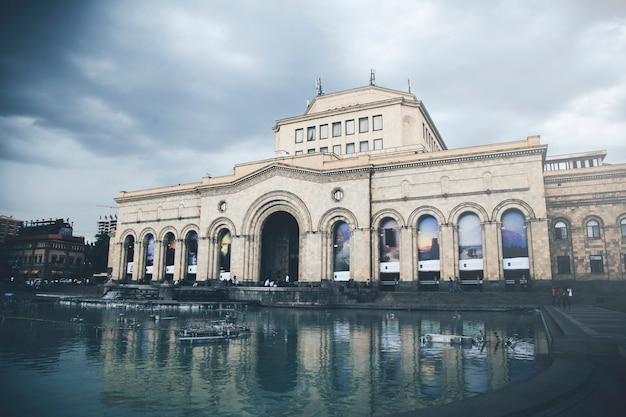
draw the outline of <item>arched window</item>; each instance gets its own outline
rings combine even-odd
[[[346,281],[350,279],[350,232],[348,224],[346,222],[340,221],[334,225],[333,252],[333,275],[335,281]]]
[[[567,231],[567,227],[565,223],[561,221],[559,221],[554,225],[555,239],[559,240],[563,240],[567,239],[568,235]]]
[[[189,280],[195,280],[197,271],[197,260],[198,238],[198,234],[194,231],[190,231],[186,237],[187,263],[187,274],[186,278]]]
[[[230,279],[231,249],[231,241],[232,243],[231,233],[228,229],[224,229],[220,231],[218,241],[220,246],[219,259],[219,272],[220,280],[226,281]]]
[[[153,276],[154,259],[155,240],[153,234],[148,234],[144,239],[144,250],[145,268],[143,280],[144,283],[150,282]]]
[[[622,238],[626,238],[626,218],[625,218],[620,221],[621,228],[621,236]]]
[[[587,231],[587,237],[590,238],[600,238],[600,229],[598,221],[594,220],[589,220],[586,225]]]

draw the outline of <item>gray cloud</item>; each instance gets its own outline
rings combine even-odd
[[[61,217],[74,219],[79,233],[92,237],[98,216],[108,211],[96,205],[110,205],[119,191],[198,181],[206,172],[216,176],[230,173],[236,163],[272,156],[274,140],[271,129],[276,119],[302,114],[307,99],[314,98],[314,79],[321,78],[326,93],[367,85],[371,67],[380,86],[407,91],[409,78],[412,92],[424,102],[450,148],[521,139],[539,133],[552,154],[607,149],[610,163],[626,161],[626,57],[626,4],[620,1],[475,1],[323,1],[319,2],[289,1],[262,2],[241,0],[228,2],[185,1],[5,2],[0,7],[0,176],[12,179],[0,189],[0,213],[24,219]]]

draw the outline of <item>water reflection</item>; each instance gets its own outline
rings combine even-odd
[[[13,381],[5,397],[26,389],[24,375],[42,378],[46,375],[97,394],[85,397],[81,408],[102,415],[208,415],[268,416],[381,415],[456,401],[523,379],[536,370],[536,355],[547,353],[547,342],[540,318],[536,313],[463,313],[463,317],[449,312],[394,312],[370,311],[261,309],[234,311],[166,311],[174,319],[154,320],[154,311],[86,308],[80,306],[4,305],[0,334],[1,373]],[[227,343],[192,345],[176,342],[175,330],[187,324],[200,324],[227,317],[252,328],[252,336]],[[485,345],[459,346],[421,342],[425,333],[484,335]],[[39,393],[46,415],[65,415],[69,401],[45,391]],[[515,348],[506,347],[503,341],[515,334],[519,339]],[[73,397],[73,408],[84,399]],[[25,411],[14,403],[10,411]],[[84,376],[73,381],[77,374]]]

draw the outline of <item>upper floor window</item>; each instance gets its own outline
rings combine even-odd
[[[560,240],[568,239],[567,238],[567,227],[565,223],[561,221],[559,221],[554,225],[555,239]]]
[[[369,149],[369,145],[368,141],[361,141],[360,144],[360,152],[367,152]]]
[[[594,220],[589,220],[586,225],[587,231],[587,237],[590,238],[600,238],[600,229],[598,221]]]
[[[342,154],[341,153],[341,145],[334,145],[333,148],[333,153],[337,154],[338,155]]]
[[[375,139],[374,142],[374,150],[382,150],[383,148],[383,140],[381,139]]]
[[[321,147],[320,150],[321,153],[328,153],[328,147]]]
[[[345,123],[345,127],[346,135],[353,135],[355,132],[355,123],[354,119],[350,119],[352,120],[347,120]]]
[[[295,154],[296,156],[304,154],[303,153],[303,151],[301,150],[297,150]]]
[[[323,124],[325,125],[320,125],[320,139],[327,139],[328,137],[328,124]]]
[[[376,131],[378,130],[382,130],[383,126],[382,125],[382,115],[376,115],[375,117],[374,115],[372,119],[373,123],[373,130]]]
[[[300,143],[303,142],[303,129],[296,129],[295,132],[295,141],[296,143]]]
[[[626,236],[626,218],[625,218],[620,221],[621,230],[621,235],[624,239]]]
[[[355,147],[354,143],[349,143],[347,144],[346,145],[346,154],[350,154],[355,153]]]
[[[368,132],[369,128],[368,118],[366,117],[362,118],[359,118],[359,133],[363,133]]]
[[[341,122],[334,122],[332,125],[332,135],[333,137],[337,137],[341,136]]]
[[[316,140],[316,136],[315,133],[316,129],[313,125],[313,127],[308,127],[307,130],[307,140],[310,141],[314,141]]]
[[[315,153],[315,149],[308,149],[307,152],[309,154]]]

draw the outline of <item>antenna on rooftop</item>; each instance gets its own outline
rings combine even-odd
[[[323,94],[321,79],[322,78],[318,78],[316,81],[316,86],[317,96],[322,96]]]
[[[408,81],[408,92],[411,93],[411,83],[409,78]]]
[[[370,76],[370,86],[375,86],[375,70],[373,69],[371,69]]]

